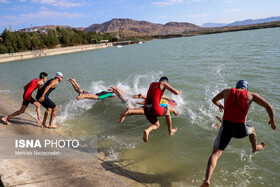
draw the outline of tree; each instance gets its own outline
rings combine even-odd
[[[32,48],[32,46],[30,34],[25,32],[23,35],[23,42],[25,46],[26,49],[31,50]]]
[[[0,54],[8,53],[9,52],[7,48],[3,45],[0,45]]]

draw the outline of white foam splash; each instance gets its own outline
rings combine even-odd
[[[154,81],[158,81],[159,77],[163,75],[163,73],[159,71],[160,72],[152,72],[145,75],[131,75],[128,79],[121,82],[119,81],[114,85],[109,84],[101,81],[92,82],[90,87],[84,89],[90,93],[96,93],[108,90],[112,86],[116,86],[122,91],[124,95],[128,100],[126,104],[128,106],[137,106],[135,102],[140,101],[132,98],[133,95],[141,93],[142,95],[146,95],[150,83]],[[63,108],[61,113],[56,117],[55,122],[62,124],[68,119],[74,118],[78,115],[80,115],[87,110],[89,110],[97,101],[88,99],[79,101],[75,99],[71,99],[65,106],[61,106],[58,108]],[[184,101],[183,100],[183,96],[179,95],[174,97],[172,94],[172,99],[174,99],[178,104],[176,109],[181,113],[183,112]],[[120,102],[116,103],[121,105],[124,103]]]

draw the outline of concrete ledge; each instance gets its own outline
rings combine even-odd
[[[12,61],[29,59],[33,58],[37,58],[46,56],[50,56],[63,54],[79,52],[84,51],[99,49],[110,47],[114,46],[113,45],[112,43],[107,43],[109,44],[96,44],[77,46],[69,47],[65,47],[52,49],[48,49],[32,51],[15,53],[4,54],[0,54],[0,63]]]

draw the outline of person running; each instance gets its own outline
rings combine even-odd
[[[79,94],[76,99],[78,100],[85,99],[102,100],[107,98],[114,97],[116,95],[121,101],[126,102],[127,100],[124,96],[122,91],[120,90],[116,87],[111,87],[107,90],[109,91],[103,91],[99,93],[94,94],[90,94],[90,93],[85,91],[81,89],[79,85],[76,81],[75,79],[68,79],[68,80],[72,85],[75,91]]]
[[[13,124],[7,120],[24,113],[29,104],[30,103],[35,105],[38,119],[37,122],[40,123],[42,122],[40,115],[40,105],[32,96],[33,91],[37,89],[37,87],[39,91],[40,89],[44,83],[45,82],[46,82],[48,74],[44,72],[41,72],[39,76],[39,79],[34,79],[24,86],[24,90],[22,106],[21,106],[20,110],[17,111],[7,116],[1,118],[2,122],[3,122],[8,125]]]
[[[212,100],[213,103],[218,106],[220,111],[224,111],[223,120],[219,132],[217,136],[214,144],[212,153],[209,159],[206,171],[206,174],[204,182],[200,187],[208,187],[210,184],[210,179],[213,172],[216,166],[217,161],[229,143],[232,138],[243,138],[249,135],[249,139],[252,147],[252,153],[265,149],[265,143],[257,144],[256,133],[254,127],[249,125],[245,123],[248,110],[253,102],[265,108],[267,112],[270,119],[269,123],[274,131],[276,127],[274,111],[271,105],[263,98],[256,93],[248,92],[248,82],[244,80],[239,80],[236,85],[236,88],[226,89],[217,94]],[[218,101],[224,99],[225,107]]]
[[[160,125],[159,120],[156,118],[160,116],[165,116],[167,125],[168,127],[169,135],[173,135],[177,130],[177,127],[173,128],[172,129],[171,113],[170,108],[167,108],[160,106],[160,102],[164,93],[166,89],[173,93],[173,94],[178,95],[182,93],[183,92],[178,91],[172,87],[168,84],[168,78],[166,77],[161,77],[159,81],[160,82],[152,82],[147,93],[144,106],[144,112],[147,119],[151,124],[150,127],[143,132],[143,138],[144,142],[148,142],[148,137],[150,132],[157,129]]]
[[[55,103],[49,99],[49,94],[57,87],[58,83],[62,81],[63,77],[63,75],[61,72],[57,72],[54,78],[51,79],[46,82],[42,88],[42,89],[39,90],[36,96],[37,102],[38,100],[41,104],[43,106],[47,109],[44,115],[43,123],[42,123],[41,127],[55,128],[58,126],[53,124],[53,121],[56,115],[57,109],[58,109]],[[49,124],[47,127],[46,123],[47,119],[50,113],[51,113]]]
[[[144,106],[139,108],[135,108],[127,107],[127,108],[120,116],[119,123],[122,123],[126,118],[126,117],[134,115],[145,115],[144,108]],[[169,109],[173,114],[178,115],[179,113],[173,108],[174,106],[168,104],[168,101],[170,101],[174,103],[176,103],[175,101],[170,98],[164,97],[162,97],[160,104],[160,106],[165,107],[167,110],[169,106],[170,107]],[[142,99],[146,99],[146,97],[141,94],[138,94],[133,96],[133,99],[137,99],[141,98]],[[137,102],[137,104],[142,105],[146,104],[144,103],[146,102]]]

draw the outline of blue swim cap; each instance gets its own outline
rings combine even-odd
[[[248,90],[248,82],[245,80],[240,80],[236,83],[236,87],[237,89],[240,88],[246,88],[244,89]]]

